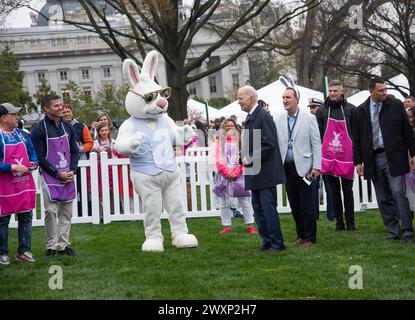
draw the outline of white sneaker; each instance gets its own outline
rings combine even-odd
[[[6,255],[1,255],[0,258],[0,264],[5,265],[6,265],[10,264],[10,260],[8,256]]]
[[[16,260],[22,261],[25,262],[35,262],[35,259],[33,257],[31,252],[27,251],[22,254],[21,255],[17,253],[16,256]]]

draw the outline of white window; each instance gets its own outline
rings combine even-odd
[[[91,96],[92,93],[91,88],[92,87],[84,87],[83,90],[85,95],[90,96]]]
[[[109,67],[105,67],[103,68],[104,74],[104,78],[110,78],[111,76],[111,68]]]
[[[89,76],[89,69],[82,69],[82,79],[87,79],[91,78]]]
[[[70,94],[68,89],[62,89],[61,94],[63,99],[66,100],[70,98]]]
[[[216,77],[209,77],[209,81],[210,91],[212,93],[216,93],[217,91],[216,81]]]
[[[67,71],[60,71],[60,79],[63,81],[69,80],[68,79]]]
[[[196,85],[194,81],[193,83],[189,84],[188,89],[189,96],[190,95],[195,95],[197,94]]]
[[[232,83],[234,87],[238,87],[239,89],[239,74],[232,74]]]
[[[38,72],[37,75],[39,84],[41,82],[43,82],[41,81],[46,79],[46,77],[45,72]]]

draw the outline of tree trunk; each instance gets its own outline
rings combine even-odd
[[[415,97],[415,73],[410,73],[410,74],[408,78],[409,89],[410,95]]]
[[[187,118],[187,100],[189,95],[187,91],[186,85],[186,81],[184,72],[181,72],[170,65],[171,64],[166,63],[166,71],[167,79],[168,83],[172,90],[171,98],[170,96],[169,101],[169,107],[168,112],[170,117],[175,121],[179,120],[183,120]],[[184,60],[182,63],[178,58],[175,64],[179,66],[179,70],[184,70]]]
[[[317,8],[314,8],[307,12],[306,22],[304,29],[304,33],[302,39],[302,44],[301,48],[297,52],[297,82],[304,86],[309,87],[311,83],[312,79],[313,67],[315,66],[310,66],[310,62],[312,54],[312,47],[313,33],[315,32],[316,26]]]

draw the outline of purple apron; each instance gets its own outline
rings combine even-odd
[[[30,172],[23,174],[16,172],[12,172],[8,173],[4,172],[0,172],[0,216],[16,213],[29,211],[35,208],[36,202],[36,189],[34,180]],[[23,141],[24,138],[19,135],[14,129],[13,133],[13,137],[17,137],[16,143],[7,145],[5,144],[4,133],[1,129],[1,137],[4,147],[4,163],[15,164],[21,164],[27,167],[32,166],[29,159],[25,143]]]
[[[347,126],[343,109],[341,106],[344,120],[335,120],[330,118],[330,107],[329,109],[327,125],[326,131],[323,138],[322,149],[322,164],[321,173],[345,178],[353,181],[354,173],[353,150],[352,142],[348,134]]]
[[[45,121],[44,123],[47,141],[47,151],[46,160],[58,170],[58,172],[70,172],[70,165],[71,157],[69,140],[63,125],[61,125],[65,134],[59,137],[49,138]],[[69,202],[76,198],[75,185],[75,180],[65,184],[63,181],[50,175],[44,170],[40,169],[41,176],[44,182],[50,201]]]

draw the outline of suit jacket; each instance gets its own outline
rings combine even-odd
[[[380,128],[382,133],[390,174],[394,177],[403,175],[409,172],[408,149],[411,157],[415,155],[415,139],[414,134],[411,128],[402,102],[394,98],[387,97],[383,103],[379,116]],[[355,165],[360,164],[364,164],[364,177],[367,179],[373,178],[375,170],[374,161],[374,153],[372,139],[372,128],[370,112],[370,97],[365,102],[358,107],[353,114],[352,126],[353,134],[353,156]]]
[[[246,122],[243,134],[242,152],[241,156],[253,160],[245,166],[244,174],[245,176],[245,188],[248,190],[256,190],[274,187],[285,182],[285,178],[283,166],[279,149],[277,131],[271,115],[262,108],[258,106]],[[254,135],[260,132],[260,138],[254,145]]]
[[[298,175],[302,177],[306,176],[313,168],[320,170],[321,168],[321,144],[319,128],[317,122],[316,117],[308,112],[301,110],[298,113],[297,120],[292,135],[294,160]],[[285,161],[288,149],[288,134],[287,113],[285,112],[276,117],[275,123],[279,133],[278,137],[281,155],[281,158]]]

